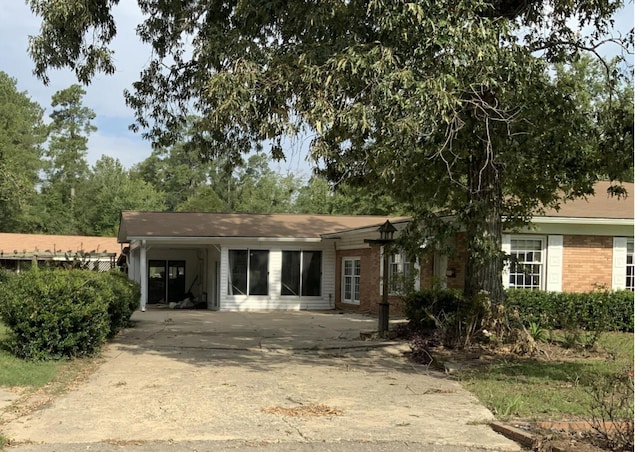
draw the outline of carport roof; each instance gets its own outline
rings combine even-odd
[[[406,220],[406,217],[366,216],[342,216],[291,214],[241,214],[190,212],[152,212],[122,211],[118,238],[118,242],[128,242],[133,238],[212,237],[319,238],[323,235],[343,231],[380,225],[388,220],[392,222]]]

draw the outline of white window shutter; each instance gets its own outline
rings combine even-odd
[[[508,257],[511,252],[511,235],[507,234],[502,234],[502,250]],[[511,262],[507,261],[503,269],[502,275],[503,285],[504,288],[508,288],[509,286],[510,267],[510,263]]]
[[[614,290],[621,290],[625,289],[626,277],[626,264],[627,242],[627,237],[613,237],[613,248],[612,281],[611,288]]]
[[[547,250],[546,291],[562,292],[563,250],[563,235],[548,235]]]
[[[417,258],[414,264],[415,277],[414,280],[414,290],[418,291],[419,289],[420,291],[420,274],[421,270],[419,261]]]

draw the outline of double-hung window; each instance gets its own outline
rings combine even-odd
[[[389,293],[393,295],[401,295],[405,293],[406,285],[410,284],[412,288],[414,285],[413,262],[407,260],[405,254],[397,253],[389,255]]]
[[[321,251],[282,251],[281,284],[281,295],[310,296],[321,296],[322,259],[322,255]]]
[[[268,281],[269,277],[268,272],[269,250],[229,250],[230,288],[229,293],[235,295],[268,295]]]
[[[360,275],[361,269],[360,262],[360,258],[344,258],[343,260],[342,289],[342,300],[344,303],[355,304],[360,304]]]
[[[511,238],[510,251],[511,257],[510,261],[509,288],[521,288],[535,290],[541,290],[545,287],[543,286],[544,264],[544,238]]]

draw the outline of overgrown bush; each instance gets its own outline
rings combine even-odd
[[[511,289],[506,291],[506,305],[510,308],[517,310],[522,321],[527,325],[535,324],[544,329],[552,330],[559,329],[569,331],[610,331],[633,332],[634,326],[634,314],[633,309],[634,301],[633,292],[623,291],[596,290],[586,293],[571,293],[534,291],[518,289]]]
[[[629,451],[634,450],[634,381],[632,369],[627,367],[612,377],[608,376],[601,378],[594,382],[586,389],[591,398],[590,410],[591,416],[589,420],[594,430],[598,433],[598,442],[608,450],[617,451]]]
[[[0,286],[0,317],[10,331],[9,349],[20,358],[33,360],[56,359],[89,355],[97,352],[109,336],[115,335],[120,328],[125,326],[139,298],[138,286],[124,280],[125,276],[114,273],[101,273],[82,270],[40,270],[36,268],[28,272],[17,274],[3,275],[4,281]]]
[[[489,303],[485,296],[481,294],[471,299],[467,299],[462,296],[461,292],[453,289],[446,289],[432,288],[411,293],[405,300],[406,312],[411,327],[419,331],[428,332],[437,330],[444,344],[451,347],[464,347],[469,345],[475,337],[479,334],[484,316],[489,312]]]

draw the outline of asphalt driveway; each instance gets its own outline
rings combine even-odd
[[[125,330],[106,348],[103,364],[83,385],[60,397],[47,407],[2,425],[2,434],[21,444],[19,450],[124,450],[173,450],[181,444],[188,450],[214,450],[262,447],[271,450],[468,450],[519,450],[518,445],[490,430],[491,413],[457,383],[437,371],[409,363],[401,354],[407,345],[360,340],[360,333],[377,329],[377,319],[360,315],[316,312],[230,313],[152,308],[133,315],[137,327]]]

